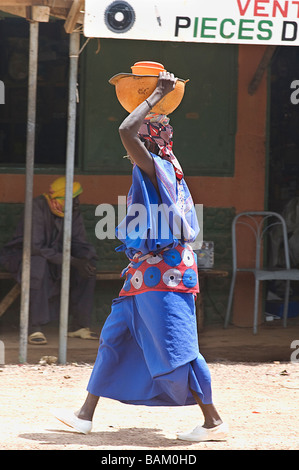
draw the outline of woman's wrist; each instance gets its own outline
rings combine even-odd
[[[147,104],[150,110],[154,107],[153,106],[147,98],[145,101]]]
[[[120,133],[128,132],[134,134],[136,134],[145,117],[151,110],[164,96],[162,90],[156,88],[151,95],[138,106],[122,123],[119,128]]]
[[[156,88],[153,92],[146,100],[147,104],[153,107],[163,98],[163,94],[162,91]]]

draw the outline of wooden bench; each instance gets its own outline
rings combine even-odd
[[[0,302],[0,318],[4,314],[10,305],[16,300],[19,295],[21,291],[21,286],[16,282],[15,284]],[[119,271],[115,272],[108,272],[100,271],[96,273],[96,279],[101,281],[104,280],[121,280]],[[6,280],[13,279],[12,273],[4,272],[0,272],[0,280]]]
[[[5,313],[8,308],[14,301],[17,298],[21,291],[21,287],[17,282],[6,295],[2,300],[0,303],[0,317]],[[0,272],[0,280],[10,279],[14,279],[10,273],[6,272]]]
[[[199,333],[203,330],[204,320],[204,296],[205,280],[211,278],[224,277],[228,277],[228,271],[221,270],[215,269],[198,269],[198,273],[200,282],[200,295],[197,296],[196,305],[196,310],[198,333]],[[20,285],[17,282],[6,295],[0,303],[0,317],[5,313],[8,308],[16,299],[19,295],[21,291]],[[109,271],[98,271],[96,274],[96,279],[100,281],[115,280],[121,280],[120,273],[119,271],[115,272]],[[7,272],[0,272],[0,280],[13,279],[12,275]]]

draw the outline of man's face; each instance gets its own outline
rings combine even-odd
[[[77,211],[78,210],[79,210],[80,203],[79,198],[78,196],[74,198],[73,201],[73,212]]]

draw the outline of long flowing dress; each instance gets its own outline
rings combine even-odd
[[[124,403],[159,406],[178,406],[196,404],[191,390],[196,392],[204,404],[212,404],[211,379],[210,372],[205,360],[199,351],[197,332],[195,306],[195,296],[199,291],[196,258],[189,244],[195,240],[199,230],[194,205],[188,188],[184,178],[178,180],[171,162],[152,154],[154,161],[159,190],[159,194],[147,175],[135,165],[132,174],[132,184],[128,196],[127,215],[115,232],[122,243],[118,251],[124,250],[130,262],[124,273],[126,277],[118,298],[113,300],[111,312],[102,328],[97,358],[87,388],[91,394],[118,400]]]

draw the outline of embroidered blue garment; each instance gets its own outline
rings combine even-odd
[[[93,395],[111,398],[130,404],[161,406],[179,406],[196,404],[190,389],[196,392],[204,404],[212,403],[211,381],[209,369],[205,360],[199,352],[196,325],[196,319],[193,294],[183,294],[175,292],[150,292],[134,296],[120,297],[113,301],[112,310],[102,330],[98,354],[87,389]]]
[[[129,192],[127,202],[127,215],[116,229],[116,237],[125,244],[115,250],[120,251],[125,251],[128,258],[132,259],[135,253],[140,252],[144,254],[151,252],[156,253],[167,247],[171,248],[185,242],[194,242],[199,232],[199,228],[196,213],[190,192],[184,178],[179,182],[176,177],[172,163],[152,154],[154,161],[160,195],[156,190],[149,178],[138,166],[134,165],[132,177],[132,185]]]
[[[102,330],[97,358],[87,388],[90,394],[116,399],[122,402],[133,404],[175,406],[189,405],[196,403],[190,389],[194,390],[205,404],[212,403],[211,382],[209,369],[198,348],[194,293],[167,291],[154,291],[119,297],[113,301],[111,312],[106,321]],[[177,181],[172,163],[153,154],[160,196],[148,177],[136,165],[133,169],[133,179],[128,198],[127,216],[118,227],[116,231],[117,237],[124,243],[117,251],[125,250],[129,260],[138,252],[144,254],[157,253],[167,247],[174,248],[181,244],[194,241],[199,231],[196,215],[190,193],[184,180]],[[168,219],[167,211],[162,210],[160,219],[170,225],[171,229],[166,235],[153,207],[162,204],[168,209],[172,207],[174,215],[179,219],[179,223]],[[136,218],[136,203],[144,207],[143,217]]]

